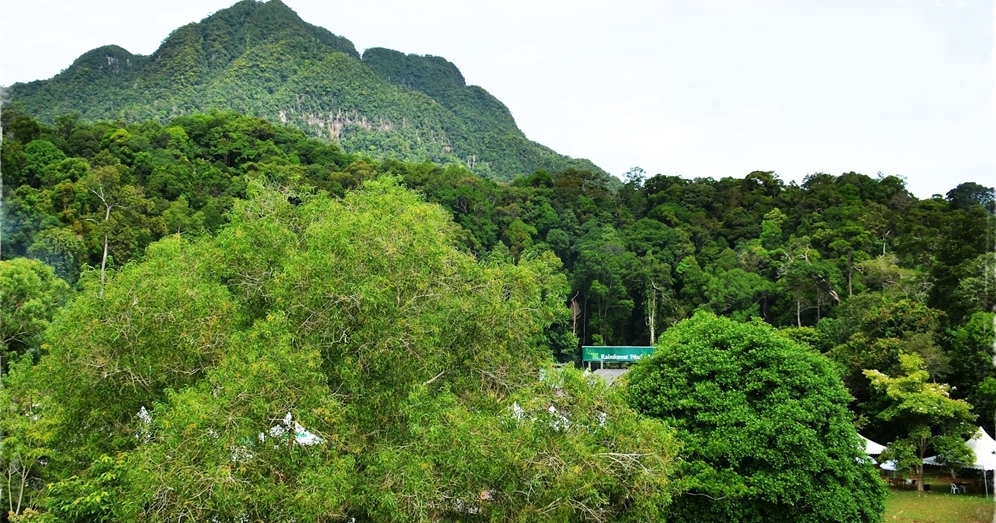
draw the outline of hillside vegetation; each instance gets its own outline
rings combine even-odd
[[[969,399],[981,413],[996,409],[996,372],[992,368],[992,318],[996,287],[987,277],[995,263],[990,248],[993,227],[992,190],[972,183],[958,185],[944,198],[917,200],[897,177],[871,177],[856,173],[811,175],[800,185],[783,183],[771,172],[753,172],[742,178],[690,180],[632,171],[624,186],[613,193],[602,176],[586,171],[536,172],[505,184],[487,180],[462,167],[375,159],[351,153],[289,127],[231,113],[194,114],[167,121],[84,123],[70,115],[50,127],[14,110],[4,112],[2,156],[6,188],[3,203],[3,259],[26,256],[46,261],[67,281],[76,282],[86,267],[113,270],[142,257],[145,246],[167,235],[195,236],[215,234],[228,220],[228,213],[254,178],[286,188],[291,199],[321,191],[339,197],[373,179],[391,175],[451,213],[460,247],[482,259],[520,261],[548,251],[559,258],[571,289],[562,296],[571,314],[546,328],[547,346],[562,361],[578,358],[577,343],[650,344],[664,329],[700,309],[742,320],[760,318],[837,361],[860,414],[874,411],[864,369],[898,371],[900,350],[920,353],[933,377],[954,385],[954,396]],[[881,427],[883,439],[891,439],[886,424]]]
[[[244,0],[201,21],[175,29],[151,56],[139,56],[113,45],[88,51],[61,73],[48,80],[14,84],[8,88],[7,98],[38,118],[51,124],[56,116],[76,111],[86,120],[122,119],[130,123],[153,119],[163,122],[181,115],[214,109],[229,110],[295,126],[309,135],[338,143],[343,149],[379,158],[461,164],[486,177],[504,180],[539,169],[557,171],[573,168],[602,172],[587,160],[570,159],[527,139],[517,127],[508,108],[482,88],[467,85],[456,66],[440,57],[409,55],[381,48],[367,50],[361,57],[349,40],[307,23],[279,0],[264,2]]]
[[[952,464],[965,464],[964,439],[996,409],[996,371],[994,367],[993,190],[970,182],[925,201],[911,196],[900,177],[818,173],[786,185],[772,172],[689,180],[632,170],[618,189],[601,173],[580,169],[536,170],[504,183],[482,177],[464,165],[406,161],[358,151],[277,122],[220,110],[141,120],[87,121],[76,112],[43,122],[15,106],[2,112],[2,259],[0,265],[0,468],[8,473],[0,492],[9,521],[705,521],[880,521],[885,487],[863,455],[857,432],[886,443],[903,465],[918,463],[926,450],[944,451]],[[344,51],[330,56],[374,80],[389,78],[397,92],[426,90],[471,122],[477,117],[456,70],[443,61],[370,50],[368,68]],[[577,363],[580,344],[658,345],[618,389],[555,361]],[[425,82],[425,76],[450,78],[449,87]]]

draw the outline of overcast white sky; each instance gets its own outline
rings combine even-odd
[[[991,0],[758,0],[588,1],[506,0],[486,3],[466,0],[376,1],[285,0],[304,20],[350,39],[360,52],[371,46],[446,57],[460,68],[469,83],[482,86],[506,104],[527,136],[564,154],[588,158],[617,176],[638,165],[648,172],[691,177],[741,177],[754,170],[775,170],[784,181],[801,180],[807,173],[857,171],[873,176],[878,172],[905,176],[910,190],[920,198],[943,194],[965,180],[996,186],[996,140],[993,93],[993,8]],[[234,0],[183,0],[139,2],[119,0],[0,0],[0,85],[52,77],[89,49],[115,43],[134,53],[151,54],[171,30],[233,4]]]

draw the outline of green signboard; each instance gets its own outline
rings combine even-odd
[[[583,346],[583,362],[610,362],[614,361],[621,362],[628,362],[635,361],[644,356],[654,353],[654,346]]]

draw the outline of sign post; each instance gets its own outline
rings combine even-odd
[[[605,362],[634,362],[645,356],[652,354],[655,348],[652,346],[582,346],[582,363],[587,362],[590,369],[592,362],[599,362],[601,368]]]

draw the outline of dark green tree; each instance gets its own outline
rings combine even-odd
[[[994,195],[994,188],[983,186],[974,182],[966,182],[960,184],[946,194],[946,198],[954,208],[961,209],[968,209],[974,206],[982,206],[993,213]]]
[[[828,360],[807,348],[793,342],[762,322],[740,323],[701,312],[663,333],[654,356],[641,360],[627,376],[626,396],[636,410],[665,422],[676,430],[683,447],[686,491],[668,508],[667,520],[679,522],[720,521],[757,522],[880,522],[885,490],[874,468],[864,460],[863,449],[847,408],[849,397]]]
[[[950,374],[947,379],[952,388],[952,397],[967,400],[972,404],[981,424],[990,432],[996,430],[996,371],[994,348],[996,344],[996,333],[993,328],[996,324],[996,315],[991,312],[976,312],[967,318],[963,324],[948,330],[943,340],[950,360]]]

